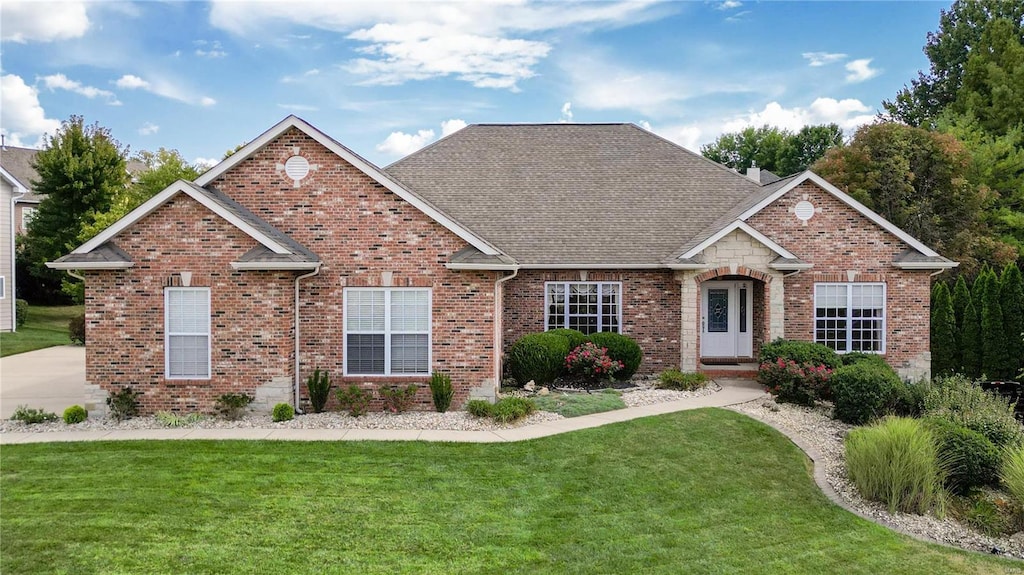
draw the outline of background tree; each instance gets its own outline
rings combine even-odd
[[[787,175],[805,171],[826,154],[829,149],[842,146],[844,141],[843,131],[838,124],[831,123],[821,125],[805,126],[798,132],[787,140],[783,156],[779,166],[779,175]]]
[[[982,340],[981,333],[980,316],[974,303],[973,292],[972,299],[968,301],[964,317],[964,326],[961,337],[963,365],[963,373],[969,377],[977,379],[981,374]]]
[[[944,282],[936,282],[932,291],[932,304],[930,328],[931,332],[931,369],[933,375],[949,375],[959,370],[955,357],[956,353],[955,330],[955,317],[952,298],[948,288]]]
[[[843,134],[841,128],[835,123],[804,127],[797,133],[767,125],[758,128],[748,127],[738,132],[723,134],[712,143],[701,147],[701,153],[708,158],[742,172],[755,165],[781,176],[802,172],[824,155],[829,148],[843,144]]]
[[[1021,371],[1024,366],[1024,277],[1017,265],[1011,264],[1005,267],[1000,277],[1000,298],[1005,326],[1003,332],[1006,339],[1006,356],[1008,363],[1006,374],[1008,378],[1022,376]]]
[[[61,282],[62,273],[45,267],[45,262],[54,260],[74,248],[83,226],[89,224],[94,214],[109,211],[113,197],[123,189],[128,179],[125,158],[126,151],[110,134],[108,130],[96,124],[86,125],[82,116],[71,116],[55,134],[46,138],[44,146],[36,156],[34,165],[39,177],[32,182],[33,190],[43,196],[18,250],[19,266],[35,281],[25,283],[23,297],[32,301],[53,301]]]
[[[971,295],[964,276],[961,275],[957,278],[955,286],[952,292],[952,302],[954,313],[954,331],[955,337],[954,360],[957,367],[957,371],[963,373],[964,359],[964,355],[963,351],[964,345],[964,335],[967,313],[967,308],[970,303]]]
[[[987,269],[981,274],[984,279],[980,288],[982,304],[980,311],[980,323],[983,344],[982,353],[982,372],[985,377],[995,380],[1008,379],[1014,375],[1008,372],[1009,361],[1007,354],[1006,335],[1001,303],[1001,292],[1000,283],[994,271]]]

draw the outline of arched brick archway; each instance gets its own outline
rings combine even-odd
[[[737,266],[734,268],[731,266],[725,266],[706,271],[696,276],[695,280],[699,283],[705,281],[725,276],[745,276],[762,282],[768,284],[773,280],[772,276],[766,273],[748,268],[744,266]]]
[[[748,361],[755,360],[759,355],[761,346],[769,339],[771,316],[771,286],[774,276],[765,272],[743,266],[727,265],[704,271],[693,278],[697,287],[696,294],[697,300],[695,304],[697,310],[701,310],[702,283],[715,280],[751,280],[752,290],[751,324],[753,331],[753,338],[752,352],[749,357],[736,357],[741,361]],[[697,356],[696,361],[699,369],[703,364],[703,359],[701,337],[702,331],[700,327],[701,317],[701,311],[697,312],[698,319],[696,352]],[[715,358],[721,360],[727,358]]]

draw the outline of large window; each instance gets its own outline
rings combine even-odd
[[[427,375],[430,371],[431,294],[429,288],[405,289],[376,288],[349,288],[344,291],[345,307],[345,352],[344,359],[345,373],[349,375]]]
[[[885,353],[885,285],[877,283],[815,283],[815,341],[824,344],[838,352],[864,352]]]
[[[564,328],[575,329],[587,334],[606,331],[619,332],[621,323],[621,283],[572,282],[548,282],[546,286],[546,329]]]
[[[166,377],[172,379],[208,379],[210,375],[210,288],[189,288],[176,287],[165,289],[165,349]]]

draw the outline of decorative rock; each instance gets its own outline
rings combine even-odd
[[[531,380],[525,384],[523,388],[525,391],[532,392],[536,389],[536,384],[534,380]]]
[[[541,396],[546,396],[550,393],[548,388],[546,387],[542,387],[538,390],[537,394]]]

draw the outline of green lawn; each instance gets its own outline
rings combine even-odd
[[[71,318],[84,312],[84,306],[30,306],[25,324],[13,333],[0,333],[0,357],[7,356],[43,348],[61,345],[71,344],[68,333],[68,323]]]
[[[408,442],[157,442],[65,443],[3,446],[0,467],[0,572],[12,573],[583,573],[918,573],[923,574],[1020,572],[1024,564],[923,544],[856,517],[829,503],[810,479],[808,459],[784,437],[763,424],[726,410],[707,409],[643,419],[517,444],[435,444]]]

